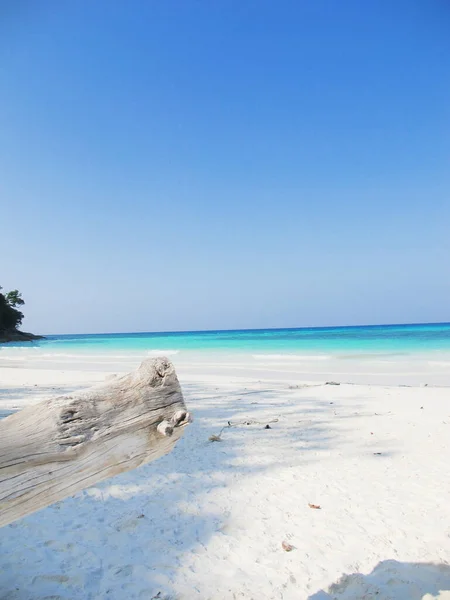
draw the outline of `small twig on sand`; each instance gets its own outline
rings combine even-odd
[[[212,442],[218,442],[223,440],[221,438],[223,431],[232,427],[236,427],[242,425],[252,425],[256,424],[261,425],[265,425],[265,429],[272,429],[267,425],[270,423],[274,423],[279,422],[277,418],[267,421],[261,422],[254,420],[248,420],[240,422],[234,422],[228,421],[226,426],[222,427],[219,434],[213,434],[207,439]]]

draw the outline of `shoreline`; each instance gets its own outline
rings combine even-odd
[[[27,342],[31,341],[44,340],[45,338],[44,336],[33,334],[27,332],[23,332],[18,330],[0,332],[0,344],[3,344]]]
[[[376,357],[372,355],[357,355],[338,358],[329,355],[315,356],[268,355],[251,353],[175,351],[145,351],[97,352],[90,350],[84,353],[66,352],[52,352],[40,347],[2,347],[0,351],[0,377],[6,380],[12,372],[27,372],[31,369],[38,373],[43,372],[66,372],[69,379],[71,371],[90,373],[124,373],[135,369],[145,357],[167,356],[173,363],[180,377],[195,378],[211,377],[241,378],[255,380],[263,379],[301,384],[325,383],[329,381],[358,385],[429,387],[450,387],[450,353],[435,352],[426,354]]]

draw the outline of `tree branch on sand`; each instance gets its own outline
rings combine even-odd
[[[82,392],[47,400],[24,409],[0,421],[0,527],[5,525],[107,478],[154,460],[171,451],[190,420],[174,368],[167,358],[145,360],[135,372]]]

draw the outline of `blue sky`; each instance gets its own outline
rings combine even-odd
[[[0,17],[0,285],[21,289],[26,300],[24,329],[46,333],[210,329],[436,321],[450,320],[450,7],[444,0],[353,1],[250,1],[216,0],[29,2],[3,3]]]

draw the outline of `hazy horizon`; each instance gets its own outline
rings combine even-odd
[[[417,326],[450,325],[450,322],[444,321],[443,322],[387,323],[364,323],[349,325],[323,325],[317,326],[313,325],[307,326],[277,327],[253,328],[227,329],[211,329],[189,330],[181,330],[127,331],[108,331],[86,332],[45,333],[39,332],[31,332],[46,336],[66,336],[111,335],[128,335],[151,334],[169,334],[221,332],[263,331],[317,329],[335,329],[391,327]]]

